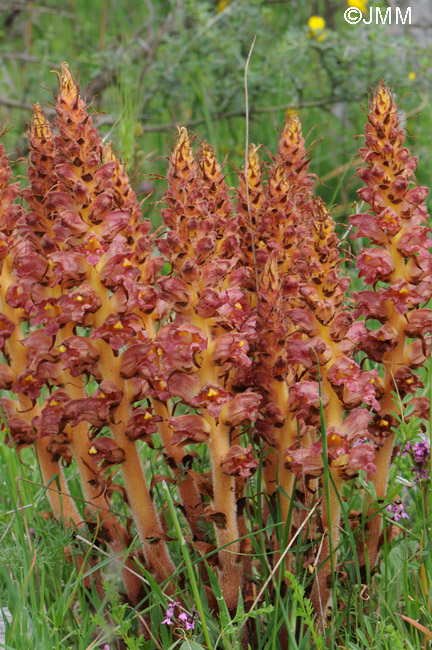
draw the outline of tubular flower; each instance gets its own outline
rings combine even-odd
[[[299,476],[321,477],[324,468],[322,441],[316,439],[320,421],[319,410],[321,402],[324,409],[326,430],[329,437],[327,443],[328,463],[333,479],[328,506],[326,494],[321,513],[325,530],[328,525],[327,508],[332,512],[332,544],[337,543],[339,532],[340,505],[337,493],[342,489],[342,480],[348,480],[357,474],[359,469],[370,470],[374,469],[374,449],[369,443],[357,449],[354,440],[343,436],[345,415],[365,404],[379,408],[377,398],[381,393],[380,382],[376,372],[363,371],[353,359],[354,345],[348,338],[353,316],[345,312],[344,301],[350,280],[341,274],[339,267],[342,261],[334,223],[321,199],[312,199],[308,201],[309,221],[307,231],[299,229],[299,235],[291,253],[291,262],[298,288],[293,307],[309,312],[313,327],[298,325],[293,344],[290,340],[286,348],[297,365],[288,403],[288,409],[304,428],[305,436],[300,448],[295,453],[294,436],[281,455],[282,472],[287,470],[295,472]],[[330,567],[328,562],[319,572],[310,596],[317,612],[321,604],[325,608],[332,592],[327,586]],[[328,536],[324,540],[323,551],[327,556],[332,552]],[[317,382],[319,363],[321,386]]]
[[[255,458],[254,458],[251,444],[250,443],[246,449],[238,445],[233,445],[230,449],[224,460],[222,462],[221,466],[226,473],[232,475],[236,475],[244,479],[249,478],[256,470],[259,465],[259,461]]]
[[[126,436],[126,427],[132,414],[132,405],[127,394],[136,392],[120,374],[120,350],[136,340],[147,340],[148,334],[142,320],[139,298],[127,314],[131,279],[144,289],[158,264],[138,267],[135,261],[142,260],[147,244],[140,243],[139,257],[128,242],[138,242],[149,231],[149,222],[142,221],[138,204],[119,162],[103,160],[103,147],[68,66],[64,63],[59,79],[60,89],[56,104],[56,135],[51,130],[37,105],[29,138],[32,152],[29,165],[30,188],[24,195],[32,211],[18,222],[17,231],[22,238],[22,246],[16,248],[14,271],[16,303],[23,307],[32,328],[44,323],[51,345],[44,358],[36,358],[33,348],[27,344],[27,359],[13,385],[16,391],[34,401],[41,391],[58,387],[65,390],[67,396],[60,411],[51,398],[46,399],[41,416],[32,411],[37,445],[43,446],[52,466],[44,480],[50,481],[60,459],[76,463],[82,477],[87,499],[96,514],[109,505],[100,488],[105,482],[104,471],[109,465],[121,463],[130,505],[142,540],[156,537],[156,546],[143,545],[150,568],[162,579],[171,562],[161,532],[157,513],[152,502],[136,448],[136,437]],[[113,551],[120,552],[125,548],[126,532],[109,511],[101,528],[108,537]],[[125,568],[124,575],[129,596],[134,602],[140,590],[140,582]],[[89,451],[88,436],[104,429],[111,429],[112,437],[95,438],[96,455]],[[86,388],[88,377],[97,382],[97,389],[90,395]],[[47,418],[51,425],[51,436],[44,427]],[[140,493],[139,503],[134,495]]]
[[[199,158],[198,175],[201,181],[206,188],[205,199],[205,213],[212,215],[212,227],[216,241],[216,252],[219,256],[226,257],[233,255],[238,254],[238,242],[235,232],[237,227],[233,213],[233,204],[228,192],[228,188],[223,175],[222,169],[217,160],[215,152],[207,143],[203,142],[199,154]]]
[[[285,166],[285,175],[286,179],[294,190],[300,189],[311,192],[313,188],[313,179],[311,175],[308,171],[310,162],[305,147],[305,142],[302,132],[301,122],[298,116],[295,112],[288,110],[283,129],[278,142],[278,158]]]
[[[292,491],[293,474],[284,472],[283,455],[285,448],[291,446],[296,435],[297,425],[295,418],[288,415],[288,387],[296,378],[292,357],[294,346],[300,347],[304,342],[293,317],[293,311],[299,303],[299,278],[292,272],[296,243],[306,236],[307,209],[312,197],[313,179],[308,173],[309,164],[302,134],[300,119],[294,114],[288,113],[278,144],[278,153],[269,171],[267,184],[261,189],[262,181],[257,195],[252,180],[261,178],[255,157],[249,156],[250,172],[250,195],[260,209],[256,218],[257,226],[256,254],[258,269],[257,337],[254,353],[254,364],[251,374],[259,383],[259,389],[263,397],[262,407],[265,411],[265,417],[260,416],[257,421],[257,429],[267,441],[277,446],[277,452],[266,449],[267,460],[263,470],[269,492],[273,493],[276,488],[276,477],[277,471],[287,495]],[[280,413],[279,417],[272,421],[268,416],[270,411]],[[308,331],[312,331],[314,326],[310,323]],[[240,189],[244,180],[240,176]],[[283,501],[283,507],[288,506],[288,502]]]
[[[242,258],[245,265],[252,267],[257,263],[259,267],[267,256],[264,247],[264,243],[258,235],[260,221],[265,213],[266,201],[264,179],[264,174],[258,154],[259,148],[252,143],[249,148],[247,159],[247,169],[243,168],[239,177],[237,210],[240,227],[240,232],[243,244],[242,249]],[[254,240],[255,250],[255,260],[253,256],[252,236]]]
[[[39,104],[33,106],[34,115],[29,132],[30,158],[28,168],[28,175],[30,182],[30,187],[22,190],[22,195],[30,209],[24,214],[20,224],[20,234],[31,239],[33,245],[46,254],[55,251],[53,223],[49,218],[44,203],[45,198],[49,192],[53,190],[57,182],[57,178],[54,169],[55,146],[53,132]]]
[[[357,474],[359,469],[370,470],[374,468],[374,448],[370,443],[357,450],[355,437],[349,438],[343,433],[345,414],[365,404],[378,406],[377,397],[381,389],[377,373],[363,371],[351,357],[355,350],[353,342],[347,338],[354,319],[352,314],[343,310],[349,280],[338,271],[342,261],[334,223],[323,202],[312,195],[312,179],[307,172],[308,162],[298,119],[289,119],[281,136],[276,160],[270,169],[268,182],[262,193],[256,192],[258,172],[249,174],[251,196],[257,196],[254,224],[259,233],[256,250],[259,282],[257,305],[257,335],[253,350],[254,362],[246,375],[250,384],[263,396],[261,406],[267,417],[257,420],[257,429],[274,449],[268,448],[264,473],[270,494],[276,489],[277,479],[287,495],[291,494],[294,487],[294,475],[321,477],[324,466],[321,442],[317,440],[320,423],[320,403],[324,409],[328,440],[328,459],[336,489],[331,491],[332,535],[335,544],[338,538],[338,524],[340,513],[336,491],[340,491],[343,480],[348,480]],[[330,570],[328,564],[319,574],[312,593],[315,608],[321,602],[325,605],[330,596],[327,579]],[[290,504],[288,499],[281,499],[282,515],[287,517]],[[303,436],[298,450],[294,444],[298,437],[298,426]],[[327,508],[324,503],[322,510],[324,527],[327,521]],[[331,551],[327,536],[323,547],[328,555]],[[271,412],[280,415],[272,421],[268,416]],[[318,363],[322,386],[318,382]],[[367,434],[365,423],[361,431]],[[340,445],[331,443],[335,440],[340,440]],[[252,157],[251,166],[257,165]],[[244,199],[240,209],[244,210]]]
[[[359,152],[366,165],[358,170],[359,177],[366,185],[357,192],[370,207],[366,215],[354,215],[352,222],[358,229],[353,239],[360,236],[369,238],[371,244],[360,251],[357,258],[361,275],[372,288],[355,294],[357,309],[365,318],[365,323],[356,335],[356,344],[384,366],[385,384],[379,398],[381,415],[374,419],[371,429],[380,448],[377,454],[375,484],[377,497],[385,497],[388,471],[393,447],[394,433],[384,429],[380,423],[391,422],[391,412],[397,409],[393,403],[392,391],[396,389],[401,396],[411,394],[422,382],[412,369],[422,365],[430,351],[429,310],[419,307],[431,297],[432,275],[431,241],[425,202],[428,189],[416,186],[414,177],[417,161],[405,146],[405,134],[399,123],[397,108],[388,89],[381,81],[369,107],[365,145]],[[369,523],[368,554],[371,567],[375,565],[381,518],[376,515]],[[377,331],[368,328],[370,319],[377,319],[387,324]],[[420,344],[407,345],[407,336],[420,338]]]
[[[39,407],[36,401],[45,382],[50,385],[58,383],[54,365],[56,354],[52,349],[52,340],[37,333],[28,335],[26,347],[21,325],[28,317],[36,299],[43,295],[50,278],[45,255],[50,249],[49,245],[43,252],[37,241],[47,233],[40,207],[41,192],[45,192],[44,179],[50,176],[50,161],[46,160],[46,168],[42,167],[40,173],[40,183],[36,188],[34,200],[30,205],[35,210],[29,218],[22,207],[15,203],[20,190],[19,183],[11,183],[12,173],[2,145],[0,145],[0,319],[2,351],[9,370],[2,372],[2,389],[14,389],[16,400],[0,398],[5,427],[7,431],[6,442],[15,445],[19,453],[23,446],[35,444],[43,480],[47,483],[51,482],[53,475],[57,475],[60,490],[52,490],[47,493],[51,506],[56,515],[64,518],[67,525],[77,526],[81,518],[70,495],[59,456],[53,456],[50,451],[50,440],[39,436],[32,426],[32,418],[39,415]],[[49,140],[50,136],[39,122],[41,130],[38,135]],[[27,256],[36,268],[32,270],[28,263]],[[39,272],[44,265],[46,276]]]
[[[166,225],[170,228],[166,238],[157,242],[158,247],[162,254],[169,255],[170,261],[181,278],[183,274],[183,265],[186,264],[186,273],[190,273],[196,256],[192,242],[197,239],[197,232],[200,224],[199,197],[200,184],[197,175],[197,165],[193,155],[190,141],[186,128],[179,129],[177,144],[171,156],[168,177],[169,186],[164,197],[167,207],[162,210],[162,217]]]
[[[168,257],[178,276],[188,283],[198,279],[199,268],[205,264],[211,264],[214,257],[225,259],[233,256],[232,265],[240,251],[238,241],[235,234],[237,226],[232,213],[232,205],[224,178],[214,152],[208,144],[202,143],[198,164],[193,154],[191,142],[186,129],[182,127],[178,133],[178,139],[170,159],[168,178],[169,186],[164,197],[167,208],[162,209],[162,216],[169,229],[165,239],[161,239],[157,242],[159,250]]]
[[[267,250],[276,250],[280,252],[279,266],[287,273],[291,263],[291,253],[296,240],[300,241],[302,234],[306,234],[305,225],[309,222],[310,202],[312,198],[313,178],[308,172],[309,162],[301,129],[301,123],[297,115],[288,112],[282,132],[279,138],[278,153],[269,171],[268,183],[265,189],[266,200],[260,221],[259,232],[259,240],[265,241]]]
[[[233,447],[232,442],[239,433],[240,425],[255,420],[260,396],[242,388],[242,373],[250,367],[250,347],[255,335],[255,318],[248,292],[252,275],[249,268],[240,267],[243,244],[250,231],[233,215],[233,207],[223,175],[213,150],[206,143],[202,143],[196,159],[187,130],[181,128],[170,161],[167,190],[164,199],[167,206],[161,213],[168,229],[165,239],[158,240],[159,249],[171,264],[174,273],[160,281],[161,297],[179,314],[178,320],[161,327],[155,339],[156,353],[160,362],[160,368],[169,388],[175,385],[186,406],[198,408],[200,413],[169,417],[168,397],[158,398],[167,404],[158,410],[164,411],[168,428],[165,439],[179,451],[190,443],[206,443],[209,448],[213,472],[212,511],[219,513],[215,531],[219,546],[230,543],[230,552],[220,551],[219,558],[221,584],[228,606],[235,608],[242,579],[242,560],[237,554],[240,550],[236,500],[242,497],[235,488],[235,475],[225,473],[223,463]],[[181,373],[173,384],[169,377],[173,371]],[[185,372],[189,374],[186,386],[182,377]],[[232,392],[234,385],[238,394]]]
[[[142,217],[142,210],[135,193],[132,188],[129,178],[122,164],[116,157],[111,143],[106,143],[103,148],[103,162],[106,163],[114,162],[115,166],[112,179],[114,198],[115,203],[119,206],[122,211],[129,212],[130,216],[125,232],[128,244],[134,249],[137,261],[144,265],[147,257],[151,248],[151,239],[148,235],[150,228],[150,222]]]

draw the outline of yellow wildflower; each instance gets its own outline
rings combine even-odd
[[[414,81],[416,78],[416,73],[413,71],[411,71],[408,76],[409,81]]]
[[[326,36],[325,27],[326,23],[323,17],[317,16],[311,16],[308,21],[309,31],[307,35],[309,37],[313,36],[316,40],[321,41],[325,40]]]
[[[315,33],[324,30],[326,24],[324,18],[323,18],[319,16],[311,16],[308,21],[308,26],[311,32]]]
[[[347,3],[349,7],[354,7],[360,9],[361,13],[366,13],[368,0],[347,0]]]
[[[219,0],[217,7],[218,12],[221,12],[225,10],[230,3],[231,0]]]

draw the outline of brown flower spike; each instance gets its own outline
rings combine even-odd
[[[45,485],[58,476],[60,490],[47,491],[54,514],[76,528],[96,527],[98,539],[117,555],[126,554],[122,573],[130,603],[137,604],[143,596],[143,582],[129,547],[135,530],[140,541],[139,558],[172,597],[182,577],[170,554],[164,504],[159,503],[157,484],[163,479],[170,484],[187,543],[197,553],[218,549],[212,560],[228,608],[235,612],[241,592],[245,606],[254,601],[258,580],[251,542],[254,521],[250,514],[266,489],[268,498],[262,517],[274,529],[267,537],[270,567],[291,546],[293,531],[307,523],[302,541],[310,550],[303,560],[313,575],[310,596],[322,627],[331,597],[331,561],[338,568],[337,550],[342,526],[340,499],[346,482],[355,491],[354,479],[362,470],[374,483],[378,499],[385,499],[398,413],[407,417],[393,400],[394,392],[414,409],[411,416],[428,417],[428,401],[414,392],[423,387],[421,369],[430,355],[432,311],[422,305],[432,296],[432,265],[425,199],[428,191],[415,184],[416,159],[409,153],[391,94],[382,82],[371,101],[359,175],[365,186],[358,193],[369,209],[352,217],[356,238],[368,239],[357,254],[357,269],[365,290],[351,292],[336,226],[324,202],[313,194],[314,181],[298,116],[289,113],[279,138],[277,153],[265,166],[258,146],[252,145],[234,197],[211,145],[195,142],[185,128],[180,128],[169,161],[162,213],[163,226],[153,234],[124,168],[111,146],[103,144],[67,63],[61,66],[55,125],[50,125],[37,104],[29,134],[28,186],[20,192],[26,208],[18,204],[20,188],[0,147],[0,340],[3,358],[0,368],[0,403],[6,426],[6,442],[18,448],[35,445]],[[367,502],[370,518],[365,541],[371,568],[377,560],[381,519],[374,515],[380,504]],[[65,479],[71,470],[79,477],[87,507],[83,522]],[[125,523],[112,511],[113,493],[124,502]],[[208,574],[202,569],[203,586],[210,593]],[[153,473],[153,463],[164,466],[163,475]],[[331,479],[328,491],[323,475],[327,468]],[[262,473],[264,488],[255,482]]]
[[[432,297],[432,264],[430,231],[425,200],[429,190],[416,184],[414,174],[418,163],[405,146],[406,135],[400,125],[396,105],[389,90],[381,81],[370,104],[366,128],[365,145],[359,152],[366,165],[357,171],[365,186],[358,191],[359,197],[370,206],[366,212],[352,217],[352,223],[358,229],[353,238],[366,237],[370,243],[357,254],[357,269],[369,288],[355,295],[357,313],[366,319],[352,328],[352,340],[375,361],[381,364],[385,379],[385,386],[379,405],[375,407],[379,414],[368,427],[377,445],[375,487],[378,499],[385,497],[395,435],[392,429],[394,423],[393,412],[401,412],[400,402],[395,403],[392,392],[396,391],[400,399],[412,393],[418,387],[422,387],[421,379],[414,370],[422,366],[430,355],[431,310],[419,307]],[[374,567],[377,558],[381,519],[379,515],[372,518],[368,525],[366,543],[370,567]],[[369,326],[371,319],[379,319],[381,326],[378,330]],[[374,513],[374,505],[370,504],[369,516]],[[408,344],[408,337],[418,340]],[[404,415],[405,421],[411,416]]]

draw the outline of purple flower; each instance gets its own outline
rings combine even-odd
[[[183,612],[178,617],[182,624],[185,630],[193,630],[195,626],[195,622],[193,617],[187,616],[189,615]]]
[[[370,438],[366,437],[365,435],[354,440],[353,444],[351,445],[354,447],[356,447],[362,444],[371,442],[370,441]]]
[[[30,528],[29,531],[29,535],[34,538],[36,538],[36,533],[34,529]],[[38,542],[42,540],[42,536],[39,536],[37,540]]]
[[[182,612],[178,615],[177,620],[178,624],[186,631],[193,630],[195,629],[195,625],[196,619],[201,616],[197,610],[193,609],[193,613]],[[174,615],[174,611],[175,607],[180,605],[180,602],[177,601],[173,603],[170,603],[168,608],[166,611],[166,617],[161,624],[172,625],[176,622],[176,618]]]
[[[395,522],[397,522],[401,519],[409,519],[409,516],[405,510],[403,504],[398,502],[394,502],[388,505],[386,509],[392,516]]]
[[[416,464],[426,464],[430,457],[430,448],[427,442],[423,441],[415,443],[413,446],[412,444],[413,459]]]
[[[416,443],[408,442],[404,448],[403,455],[409,453],[412,457],[414,464],[411,468],[411,470],[415,475],[415,480],[419,481],[423,479],[427,478],[431,454],[430,447],[427,441],[424,439]]]
[[[173,624],[172,618],[174,617],[174,608],[179,605],[180,605],[180,601],[177,601],[173,603],[170,603],[168,609],[167,609],[165,614],[166,618],[162,621],[162,624],[171,625]]]
[[[181,622],[182,626],[186,631],[195,629],[195,625],[196,621],[200,616],[199,612],[194,608],[193,610],[193,614],[191,615],[187,613],[183,612],[178,617]]]

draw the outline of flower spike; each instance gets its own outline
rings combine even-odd
[[[358,192],[360,198],[371,206],[367,212],[352,216],[352,224],[357,227],[357,233],[351,238],[368,237],[370,244],[358,252],[357,261],[360,274],[371,287],[356,294],[357,312],[365,316],[365,324],[357,325],[353,338],[357,346],[384,366],[385,386],[379,401],[380,414],[369,427],[378,448],[374,481],[377,497],[384,498],[386,494],[388,473],[393,449],[394,433],[391,427],[383,428],[380,423],[392,421],[392,413],[401,410],[394,404],[392,393],[395,389],[402,398],[422,383],[413,369],[422,365],[426,359],[424,352],[413,355],[413,347],[408,344],[407,337],[418,337],[425,343],[426,337],[430,344],[429,310],[419,307],[432,296],[432,265],[430,229],[427,222],[427,210],[424,202],[428,192],[426,188],[417,186],[413,177],[418,163],[405,145],[406,135],[399,122],[396,105],[388,88],[381,81],[371,101],[365,131],[365,145],[359,151],[366,165],[358,169],[358,175],[365,185]],[[371,570],[376,563],[381,517],[377,514],[368,525],[366,544]],[[385,324],[378,330],[368,328],[373,317]],[[370,504],[369,516],[374,513],[374,504]]]

